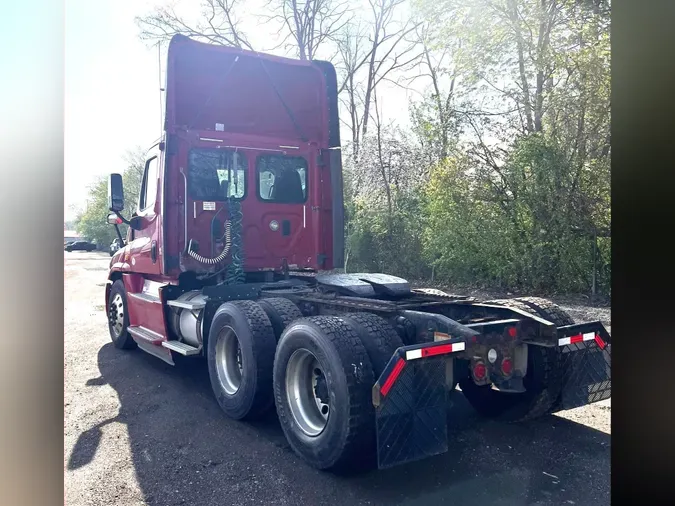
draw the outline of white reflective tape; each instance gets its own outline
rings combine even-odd
[[[581,335],[581,341],[591,341],[595,339],[596,334],[592,331],[591,333],[577,334],[575,336],[567,337],[559,339],[559,346],[563,346],[572,344],[572,340],[573,338],[575,343],[580,342],[579,337]]]
[[[465,349],[465,344],[464,342],[460,342],[458,343],[454,343],[452,346],[452,352],[464,351]]]
[[[422,357],[422,349],[416,349],[418,350],[414,350],[408,351],[406,353],[406,360],[412,360],[417,359]]]

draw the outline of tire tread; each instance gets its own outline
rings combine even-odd
[[[342,319],[336,316],[310,316],[297,321],[316,327],[321,333],[332,345],[340,358],[340,364],[336,364],[336,368],[341,368],[345,376],[348,393],[349,403],[347,414],[347,435],[344,441],[339,457],[333,462],[326,466],[320,466],[325,470],[345,470],[358,463],[368,453],[368,448],[374,445],[374,410],[371,397],[371,390],[374,380],[373,369],[367,353],[357,332]],[[287,423],[283,420],[293,416],[285,410],[278,410],[280,415],[282,427],[287,431]],[[293,448],[292,440],[288,437],[289,442]],[[353,364],[360,364],[358,368]],[[302,455],[300,451],[295,451]]]
[[[272,297],[268,298],[263,298],[258,301],[258,305],[262,308],[268,317],[272,325],[276,340],[279,340],[284,330],[294,321],[303,317],[301,312],[297,305],[288,299],[280,297]]]
[[[276,341],[271,323],[264,310],[255,301],[247,300],[234,300],[223,304],[216,312],[212,321],[222,312],[222,307],[229,304],[238,308],[245,317],[251,333],[251,344],[256,367],[255,392],[251,406],[248,411],[241,419],[246,420],[254,419],[266,414],[273,405],[274,401],[272,386],[272,380],[274,357],[274,353],[276,346]]]
[[[357,331],[368,354],[372,365],[375,378],[376,381],[382,373],[396,349],[403,346],[403,342],[398,334],[395,330],[386,320],[379,316],[372,313],[357,312],[345,314],[343,318]],[[371,342],[363,342],[367,340]]]

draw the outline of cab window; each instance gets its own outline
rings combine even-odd
[[[158,184],[158,176],[159,172],[158,168],[159,162],[159,158],[155,156],[149,159],[146,163],[139,200],[139,210],[144,210],[155,204]]]
[[[247,162],[244,154],[230,150],[207,148],[199,148],[190,150],[188,165],[188,185],[190,197],[194,200],[207,201],[223,201],[231,197],[239,199],[244,197],[246,188],[246,176]]]
[[[278,155],[265,155],[258,158],[257,163],[258,194],[260,199],[271,202],[282,203],[305,203],[307,196],[307,162],[303,157]]]

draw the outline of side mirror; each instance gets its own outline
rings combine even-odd
[[[108,224],[113,225],[118,225],[123,223],[122,219],[117,216],[117,215],[113,213],[108,215],[107,220]]]
[[[124,208],[124,199],[122,178],[121,174],[114,173],[109,175],[108,194],[108,200],[109,210],[113,212],[121,212]]]

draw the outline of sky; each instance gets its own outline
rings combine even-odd
[[[161,135],[160,83],[160,68],[165,69],[165,54],[159,55],[157,47],[151,48],[138,38],[139,30],[133,19],[149,12],[154,5],[165,3],[163,0],[69,0],[65,2],[65,135],[64,213],[66,220],[74,219],[77,208],[85,205],[88,187],[96,177],[123,171],[125,167],[124,156],[130,150],[147,147]],[[407,93],[390,84],[377,90],[382,107],[399,122],[406,122],[408,109],[397,104],[407,104]],[[276,41],[252,18],[242,26],[256,49],[276,46]],[[179,11],[190,17],[200,15],[199,0],[180,0]],[[248,0],[246,5],[255,8],[261,0]]]
[[[65,80],[64,199],[66,218],[74,218],[71,205],[83,204],[87,193],[87,187],[96,176],[124,170],[124,156],[127,150],[140,146],[148,146],[160,133],[158,58],[157,49],[149,49],[138,37],[138,30],[134,22],[134,16],[148,8],[147,2],[140,0],[68,0],[65,4]]]

